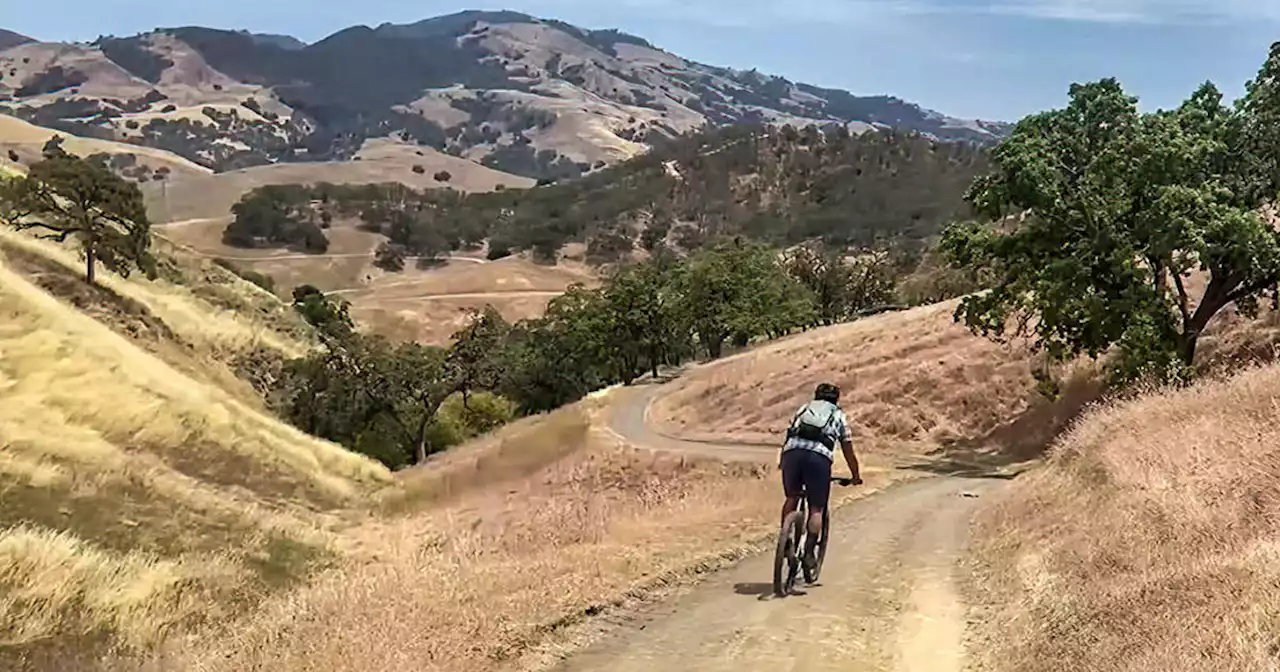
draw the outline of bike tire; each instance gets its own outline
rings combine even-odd
[[[796,571],[799,549],[796,541],[800,533],[800,511],[787,514],[779,531],[775,553],[773,577],[773,589],[776,597],[785,597],[790,594],[795,582]]]

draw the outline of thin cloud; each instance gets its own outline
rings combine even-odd
[[[1280,0],[734,0],[615,0],[616,6],[652,11],[671,18],[724,27],[759,27],[767,22],[860,24],[903,16],[961,14],[1018,17],[1037,20],[1109,24],[1188,24],[1242,21],[1280,21]],[[550,0],[555,4],[579,4],[584,0]]]
[[[981,13],[1049,20],[1121,24],[1183,24],[1207,22],[1254,21],[1260,20],[1280,21],[1280,6],[1272,0],[1015,0],[969,7]]]

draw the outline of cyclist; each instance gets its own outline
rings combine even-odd
[[[837,405],[840,397],[840,389],[831,383],[821,383],[815,390],[814,399],[800,408],[793,418],[780,454],[780,464],[784,491],[786,498],[782,512],[782,521],[797,508],[802,494],[806,497],[810,514],[803,558],[804,567],[811,569],[816,565],[815,548],[829,500],[835,445],[839,444],[852,476],[852,484],[861,484],[859,465],[854,452],[845,414]]]

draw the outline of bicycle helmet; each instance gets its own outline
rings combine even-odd
[[[830,383],[822,383],[817,386],[814,395],[815,400],[823,400],[834,404],[838,403],[841,393],[840,387]]]

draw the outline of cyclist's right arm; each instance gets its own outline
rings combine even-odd
[[[842,410],[839,413],[840,429],[839,440],[846,463],[849,467],[853,483],[855,485],[863,483],[860,476],[860,466],[854,452],[852,440],[852,433],[849,427],[847,417]]]
[[[841,448],[846,462],[850,470],[852,476],[853,484],[857,485],[862,483],[860,475],[860,467],[854,452],[852,441],[848,439],[841,440]]]

